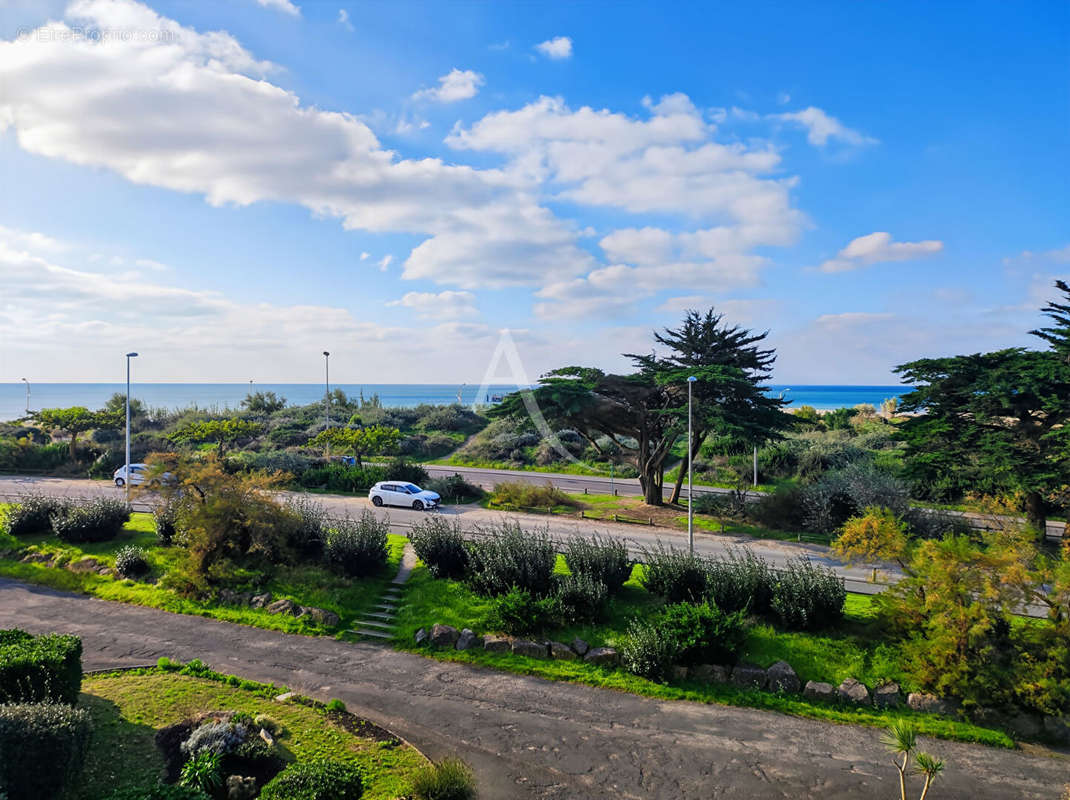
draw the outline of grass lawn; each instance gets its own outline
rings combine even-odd
[[[149,606],[173,612],[204,616],[227,621],[295,633],[323,633],[322,629],[303,618],[299,619],[286,614],[273,615],[265,611],[246,607],[226,606],[184,598],[172,591],[152,583],[127,580],[90,573],[75,573],[65,569],[6,559],[0,561],[0,575],[64,590],[87,594],[103,599]],[[355,618],[372,606],[397,571],[406,540],[404,536],[391,534],[388,538],[388,563],[378,574],[364,579],[347,579],[317,564],[281,565],[260,591],[270,591],[275,599],[287,597],[302,605],[326,609],[339,615],[342,629],[350,627]],[[155,578],[161,577],[182,556],[179,548],[157,546],[152,515],[145,513],[135,513],[118,537],[108,542],[75,545],[66,543],[52,535],[26,536],[13,543],[12,536],[0,541],[0,550],[6,546],[31,545],[38,551],[61,555],[70,563],[88,555],[113,566],[115,551],[128,544],[141,546],[146,552]]]
[[[353,763],[363,769],[367,778],[364,798],[385,800],[407,794],[412,773],[427,762],[419,752],[405,744],[381,743],[349,733],[321,710],[292,703],[280,703],[257,692],[213,680],[152,670],[145,674],[122,673],[85,678],[79,704],[93,715],[94,731],[77,800],[96,800],[117,789],[154,786],[165,764],[152,739],[156,730],[206,711],[232,710],[254,715],[263,713],[280,722],[286,732],[279,740],[281,753],[286,760],[307,760],[318,756]]]

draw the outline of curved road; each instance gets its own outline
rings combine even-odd
[[[897,777],[877,730],[825,723],[754,710],[655,700],[613,691],[494,672],[465,665],[440,662],[370,644],[351,644],[327,638],[303,637],[81,597],[0,579],[0,628],[19,627],[35,632],[60,631],[83,637],[85,669],[152,663],[161,655],[186,661],[198,656],[217,670],[285,685],[319,699],[339,697],[350,709],[394,730],[435,759],[454,753],[471,763],[478,775],[481,800],[590,799],[710,800],[714,798],[818,798],[822,800],[897,797]],[[924,741],[924,747],[948,763],[934,794],[944,800],[1053,800],[1070,780],[1070,756],[1036,755],[941,741]]]

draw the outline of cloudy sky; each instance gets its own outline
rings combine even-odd
[[[1054,278],[1070,274],[1070,121],[1066,74],[1070,12],[1067,3],[696,4],[669,14],[661,3],[441,3],[250,0],[133,2],[129,0],[0,0],[0,380],[115,380],[127,349],[140,350],[139,376],[151,380],[317,381],[324,349],[332,351],[332,376],[345,383],[478,381],[506,328],[530,376],[567,363],[622,369],[621,351],[647,351],[652,329],[674,323],[686,309],[716,306],[732,321],[769,331],[779,354],[775,379],[785,383],[890,383],[892,365],[912,358],[1025,344]]]

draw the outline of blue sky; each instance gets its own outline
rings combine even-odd
[[[648,349],[651,329],[674,323],[685,308],[716,306],[733,322],[769,331],[779,354],[775,379],[787,383],[888,383],[892,365],[918,357],[1025,344],[1054,278],[1070,275],[1069,8],[1065,3],[996,4],[841,3],[663,4],[364,3],[233,0],[218,3],[81,0],[71,3],[8,1],[0,12],[0,380],[93,380],[113,377],[126,349],[139,348],[144,379],[316,381],[324,348],[341,382],[479,381],[508,328],[527,377],[573,362],[621,370],[620,352]]]

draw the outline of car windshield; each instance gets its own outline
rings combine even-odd
[[[421,490],[419,487],[413,484],[403,484],[401,487],[403,490],[413,494],[419,493]]]

